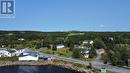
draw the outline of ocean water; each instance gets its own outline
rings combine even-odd
[[[0,73],[81,73],[73,70],[60,67],[56,66],[48,65],[44,66],[10,66],[0,67]]]

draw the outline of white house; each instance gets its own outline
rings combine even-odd
[[[17,39],[20,41],[24,41],[26,39],[22,38]]]
[[[13,49],[1,48],[0,49],[0,57],[11,57],[15,55],[14,52],[17,52]]]
[[[0,58],[1,56],[6,57],[19,56],[20,55],[28,49],[12,49],[0,48]]]
[[[105,50],[103,49],[96,49],[97,54],[101,55],[101,54],[105,53]]]
[[[28,56],[23,56],[18,58],[19,61],[38,61],[39,57],[38,56],[26,55]]]
[[[66,47],[65,46],[61,44],[59,45],[57,45],[56,48],[59,49]]]
[[[14,49],[9,49],[5,50],[8,51],[11,55],[11,57],[17,55],[15,54],[16,50]]]
[[[107,38],[112,41],[115,39],[112,37]]]
[[[91,39],[89,43],[92,44],[94,43]]]
[[[81,43],[86,44],[90,43],[89,42],[88,40],[85,40]]]
[[[32,50],[28,51],[30,50],[26,51],[24,51],[22,55],[21,53],[22,56],[18,58],[20,62],[21,61],[31,61],[29,60],[33,61],[37,61],[39,58],[39,53],[35,51],[30,51]]]
[[[92,44],[95,43],[91,40],[85,40],[81,43],[84,44]]]
[[[2,45],[1,47],[3,48],[7,45]]]
[[[0,50],[0,57],[3,57],[1,56],[6,57],[11,57],[12,56],[10,52],[6,50]]]
[[[81,53],[84,57],[85,58],[89,58],[90,49],[89,48],[87,49],[83,49],[81,52]]]

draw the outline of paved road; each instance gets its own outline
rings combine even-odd
[[[108,70],[119,73],[130,73],[130,70],[128,69],[123,68],[110,65],[106,65],[98,61],[91,61],[93,67],[98,68],[99,69],[103,67],[107,69]],[[60,56],[47,54],[43,53],[40,53],[40,55],[48,56],[52,56],[56,58],[56,59],[60,59],[66,61],[72,62],[85,65],[89,65],[90,62],[88,61],[84,61],[78,60],[71,58],[65,58]]]

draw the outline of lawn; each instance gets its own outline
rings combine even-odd
[[[51,54],[58,54],[59,55],[67,58],[72,57],[72,52],[68,50],[70,49],[68,48],[63,48],[61,49],[60,49],[56,51],[54,51],[50,49],[43,49],[39,51],[41,52]]]
[[[80,35],[84,35],[86,33],[69,33],[68,36]]]

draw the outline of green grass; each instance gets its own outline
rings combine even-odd
[[[66,58],[72,57],[72,52],[66,53],[65,53],[57,52],[59,53],[55,53]]]
[[[0,57],[0,61],[18,61],[18,57]]]
[[[58,54],[59,55],[67,58],[72,57],[72,52],[68,50],[70,49],[68,48],[65,48],[55,51],[50,50],[52,49],[46,49],[40,50],[41,52],[49,54],[53,54],[53,51],[55,53],[54,54]]]
[[[47,50],[44,50],[41,52],[49,54],[53,54],[53,51],[49,49],[45,49]]]
[[[80,35],[84,35],[86,33],[69,33],[68,36]]]

